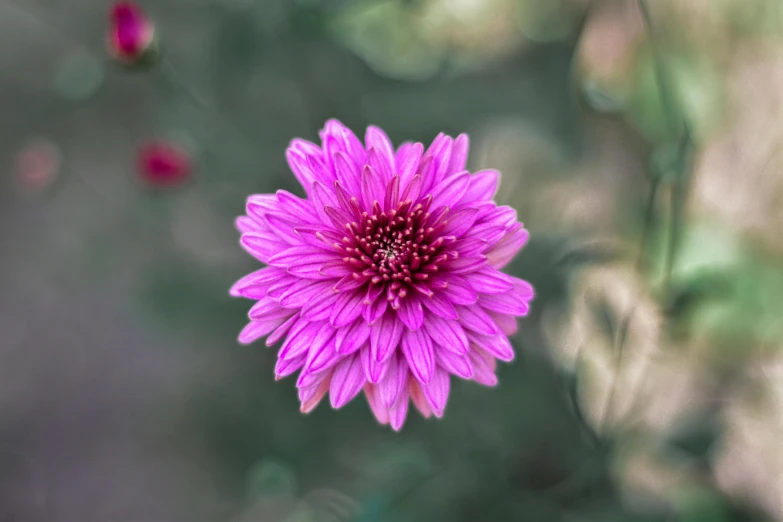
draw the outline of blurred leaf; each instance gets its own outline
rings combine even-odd
[[[723,299],[729,297],[731,290],[731,280],[728,273],[716,271],[698,272],[686,281],[674,282],[669,293],[669,300],[664,311],[670,318],[682,318],[692,313],[697,306],[714,299]]]
[[[666,440],[667,446],[687,455],[703,466],[709,461],[713,450],[721,439],[723,429],[718,409],[713,407],[707,410],[693,415],[682,421],[671,429]]]
[[[612,348],[614,348],[616,337],[619,332],[622,319],[618,315],[616,310],[602,297],[588,294],[585,299],[595,321],[597,326],[609,342],[608,345]]]
[[[587,265],[603,264],[615,260],[620,256],[616,246],[607,243],[591,242],[567,248],[555,262],[557,264],[570,269],[577,269],[582,266]]]
[[[286,498],[290,498],[294,496],[296,491],[296,478],[292,469],[284,464],[273,460],[266,459],[253,466],[248,473],[247,486],[247,494],[249,498],[267,497]]]

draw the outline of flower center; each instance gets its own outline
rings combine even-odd
[[[441,233],[446,222],[447,208],[440,208],[431,213],[429,209],[432,199],[430,195],[414,206],[410,200],[402,202],[391,210],[383,211],[378,202],[373,205],[372,212],[362,211],[359,219],[346,225],[347,234],[343,237],[343,249],[347,255],[343,260],[355,268],[353,278],[386,287],[387,297],[394,307],[399,305],[397,298],[403,299],[413,288],[425,294],[431,294],[426,282],[439,270],[440,265],[450,259],[456,259],[457,253],[447,247],[457,239],[452,236],[442,236]]]

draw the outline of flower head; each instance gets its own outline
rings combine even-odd
[[[383,130],[369,126],[364,143],[338,121],[330,120],[321,132],[321,146],[299,139],[293,140],[287,152],[288,163],[306,193],[305,200],[285,191],[248,197],[246,215],[236,219],[243,248],[267,266],[237,281],[230,294],[256,300],[238,340],[246,344],[266,335],[268,347],[283,340],[275,370],[278,379],[299,371],[297,383],[303,413],[311,411],[328,391],[333,408],[340,408],[363,390],[378,421],[400,430],[411,400],[424,416],[444,414],[452,374],[490,386],[496,385],[495,360],[510,361],[515,355],[507,337],[517,329],[515,317],[527,314],[534,290],[527,282],[500,272],[529,238],[514,209],[493,204],[500,173],[488,169],[471,174],[465,170],[469,138],[438,135],[426,151],[421,143],[405,143],[395,150]]]
[[[122,1],[114,4],[111,9],[109,17],[110,21],[108,36],[109,51],[113,57],[125,63],[132,64],[139,62],[149,52],[154,40],[154,26],[137,4],[129,1]]]
[[[191,162],[187,152],[178,146],[170,142],[157,140],[145,144],[138,150],[137,165],[139,175],[145,183],[154,187],[173,186],[180,184],[190,177],[191,169]]]

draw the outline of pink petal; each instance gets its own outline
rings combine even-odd
[[[335,349],[334,330],[328,327],[328,331],[319,334],[314,341],[308,353],[308,357],[305,365],[305,369],[310,372],[321,372],[332,367],[344,357],[337,353]],[[320,341],[325,338],[328,339],[322,343]]]
[[[335,367],[332,374],[330,386],[330,401],[333,408],[338,409],[345,405],[359,393],[366,382],[359,355],[354,354],[340,361]]]
[[[330,338],[326,336],[333,331],[325,321],[309,323],[302,319],[298,323],[292,327],[292,330],[278,353],[278,357],[282,359],[292,359],[309,352],[314,345],[317,350]]]
[[[420,385],[415,379],[409,379],[409,395],[411,400],[424,418],[429,418],[432,413],[431,409]]]
[[[431,208],[438,208],[443,206],[454,207],[461,199],[467,190],[470,180],[470,175],[467,170],[453,175],[443,180],[438,186],[434,187],[432,191],[433,197]]]
[[[368,151],[368,163],[372,165],[381,175],[384,183],[389,181],[395,169],[395,158],[393,145],[384,131],[374,126],[368,126],[365,137],[365,147]],[[376,167],[373,163],[374,161],[383,164],[382,169]],[[373,149],[377,158],[373,160]]]
[[[508,315],[519,316],[525,316],[529,311],[529,304],[517,294],[513,291],[500,294],[486,295],[488,294],[480,294],[478,304],[486,310]]]
[[[251,232],[243,234],[240,240],[241,247],[251,255],[260,261],[267,263],[273,256],[290,247],[282,241],[274,234],[270,232]]]
[[[389,409],[389,418],[391,427],[396,431],[400,431],[405,421],[407,414],[409,401],[408,398],[408,391],[407,387],[404,387],[401,392],[398,400],[394,406]]]
[[[371,351],[373,350],[366,345],[360,349],[359,353],[360,357],[367,381],[374,384],[379,383],[385,376],[391,364],[391,357],[390,357],[383,361],[378,361]]]
[[[378,361],[383,361],[387,360],[398,346],[403,332],[403,324],[395,317],[393,313],[388,313],[383,316],[379,322],[371,326],[370,343],[374,359]]]
[[[332,221],[324,209],[329,206],[332,207],[337,207],[337,201],[325,185],[319,182],[313,182],[311,189],[311,195],[315,209],[322,223],[328,226],[332,227]],[[340,228],[338,230],[342,231],[344,229]]]
[[[486,239],[474,238],[466,239],[468,238],[464,238],[455,242],[451,246],[452,249],[458,251],[461,257],[470,257],[484,253],[488,249],[489,245]]]
[[[387,212],[395,208],[399,201],[399,197],[400,179],[399,175],[393,177],[391,181],[387,184],[384,200],[384,208]]]
[[[248,232],[257,231],[257,226],[254,221],[250,218],[246,216],[238,216],[235,221],[235,227],[239,232],[243,234]]]
[[[496,335],[499,331],[495,323],[489,315],[478,305],[472,305],[470,306],[458,306],[456,307],[460,323],[464,328],[483,335]]]
[[[390,361],[389,368],[377,388],[379,391],[382,404],[387,408],[391,408],[401,396],[403,390],[406,390],[409,378],[408,367],[404,357],[394,354]]]
[[[285,274],[282,269],[271,267],[265,267],[265,268],[255,271],[239,279],[230,289],[229,294],[235,297],[245,297],[251,299],[259,299],[265,296],[269,287],[275,279]]]
[[[352,194],[359,194],[360,188],[359,182],[360,176],[359,166],[348,156],[338,151],[334,156],[334,164],[338,182]]]
[[[367,165],[362,169],[361,180],[361,190],[362,202],[365,209],[369,211],[372,207],[375,201],[382,202],[384,195],[384,189],[385,185],[380,177],[371,165]]]
[[[391,165],[374,147],[368,150],[368,162],[367,167],[370,167],[377,175],[383,186],[384,186],[392,179],[393,173]]]
[[[341,293],[334,305],[330,318],[331,323],[335,328],[345,326],[351,323],[361,315],[362,305],[364,293],[357,290]]]
[[[333,293],[330,295],[326,295],[322,298],[314,301],[302,308],[302,316],[307,319],[313,321],[318,321],[330,318],[333,304],[336,302],[340,294]]]
[[[292,374],[293,373],[301,368],[304,364],[306,359],[306,355],[302,355],[292,359],[278,359],[278,360],[275,366],[275,371],[276,379],[278,380]]]
[[[296,313],[287,320],[282,324],[273,332],[268,336],[266,342],[266,346],[272,346],[278,342],[282,337],[286,335],[291,328],[294,323],[299,319],[299,313]]]
[[[472,175],[469,186],[462,200],[463,203],[471,203],[479,201],[488,201],[493,199],[497,191],[498,185],[500,178],[500,173],[495,170],[481,170]]]
[[[268,265],[286,268],[293,266],[305,266],[309,264],[313,264],[324,263],[340,259],[339,255],[325,251],[316,247],[305,245],[299,246],[287,247],[280,250],[268,260]]]
[[[450,389],[450,378],[447,372],[437,367],[432,379],[428,384],[422,385],[423,392],[436,417],[442,417],[446,406]]]
[[[450,302],[457,305],[467,305],[476,303],[478,299],[478,294],[467,283],[461,276],[449,274],[442,279],[442,286],[438,283],[433,283],[433,287],[438,288],[441,294]]]
[[[504,293],[513,289],[512,281],[510,277],[488,266],[481,268],[481,269],[463,276],[465,280],[477,293],[492,294]]]
[[[380,424],[385,425],[389,423],[389,418],[387,409],[383,407],[378,396],[378,393],[375,386],[369,383],[364,385],[364,392],[371,410]]]
[[[469,341],[498,359],[505,362],[509,362],[513,360],[515,356],[512,346],[507,337],[501,333],[494,336],[484,336],[471,333],[468,333]]]
[[[317,388],[313,388],[313,392],[305,391],[306,398],[302,398],[302,403],[300,409],[301,412],[305,414],[309,413],[313,410],[328,391],[330,386],[330,380],[325,377]],[[300,399],[303,392],[300,389]]]
[[[353,353],[365,344],[369,338],[370,334],[370,327],[364,320],[356,320],[352,325],[341,328],[337,330],[335,338],[335,347],[337,352],[341,354],[346,354]]]
[[[402,187],[406,188],[418,171],[423,152],[423,145],[420,143],[407,143],[401,145],[396,155],[396,171],[400,177],[400,183]]]
[[[469,358],[467,355],[459,355],[446,350],[436,350],[436,357],[438,365],[450,373],[458,376],[464,379],[469,379],[473,377],[473,368]]]
[[[280,296],[279,301],[280,305],[286,308],[300,308],[309,302],[324,294],[328,295],[331,291],[330,288],[332,283],[329,281],[314,281],[307,279],[301,279],[289,286]]]
[[[271,284],[267,291],[267,296],[278,299],[293,285],[303,281],[302,279],[291,275],[286,274],[286,275],[279,277],[278,280]]]
[[[436,294],[431,295],[433,296],[422,298],[421,300],[426,307],[434,314],[445,319],[450,319],[454,320],[458,319],[458,315],[452,304]]]
[[[275,330],[279,325],[285,321],[285,317],[257,321],[253,320],[248,323],[239,334],[238,339],[241,344],[249,344]]]
[[[258,320],[272,318],[268,316],[273,316],[275,312],[278,312],[277,317],[290,315],[291,311],[284,312],[277,301],[269,297],[264,297],[257,302],[249,311],[248,316],[251,319]]]
[[[453,174],[465,170],[467,161],[469,146],[469,139],[467,134],[460,134],[454,141],[447,171],[447,175]]]
[[[492,318],[493,322],[497,325],[501,332],[508,336],[510,336],[517,332],[518,327],[516,318],[512,316],[493,312],[486,312]]]
[[[410,201],[414,203],[418,201],[421,191],[422,183],[420,175],[415,175],[411,180],[406,186],[402,196],[402,201]],[[401,181],[401,187],[403,182]]]
[[[411,330],[417,330],[423,325],[424,319],[424,311],[420,299],[410,296],[401,301],[401,305],[397,312],[397,316],[402,322],[406,326]]]
[[[289,148],[285,155],[289,166],[294,175],[306,192],[309,190],[316,177],[307,160],[302,154]]]
[[[430,313],[425,319],[424,329],[438,346],[458,354],[463,354],[467,352],[469,347],[468,338],[461,325],[456,321],[445,320]]]
[[[287,191],[283,190],[278,190],[276,195],[281,207],[285,212],[301,221],[309,223],[318,223],[317,215],[311,201],[302,199]]]
[[[463,274],[475,271],[487,265],[487,258],[484,256],[478,255],[480,256],[465,257],[461,257],[455,260],[450,260],[443,263],[443,269],[451,274]]]
[[[487,360],[474,350],[472,350],[467,353],[473,368],[473,380],[478,383],[487,386],[494,387],[498,381],[493,368],[488,364]]]
[[[495,268],[500,269],[506,266],[527,241],[529,237],[529,233],[524,229],[520,229],[513,233],[506,236],[492,249],[486,254],[488,264]]]
[[[435,369],[435,355],[431,337],[422,330],[412,331],[408,330],[402,335],[402,351],[409,365],[411,372],[418,381],[425,384],[431,380]]]

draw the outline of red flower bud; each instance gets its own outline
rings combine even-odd
[[[114,4],[109,14],[110,24],[108,38],[109,53],[116,59],[128,64],[133,64],[139,62],[151,48],[154,38],[154,26],[137,4],[129,1],[123,1]]]
[[[177,145],[166,141],[153,141],[143,145],[139,150],[137,161],[137,166],[139,175],[145,183],[154,187],[178,186],[190,177],[192,167],[190,158],[187,152]]]

